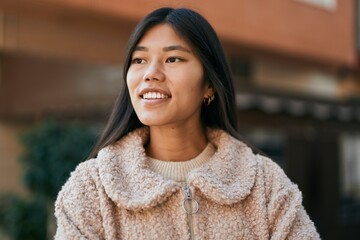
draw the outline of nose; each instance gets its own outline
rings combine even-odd
[[[160,63],[154,61],[150,64],[148,66],[145,71],[143,79],[146,81],[154,80],[158,81],[162,81],[164,78],[164,74]]]

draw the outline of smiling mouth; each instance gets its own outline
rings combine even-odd
[[[143,99],[166,99],[171,97],[162,93],[156,92],[146,92],[148,93],[144,93],[141,97]]]

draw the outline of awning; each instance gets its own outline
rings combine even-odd
[[[274,114],[285,113],[297,117],[309,116],[321,120],[325,120],[336,119],[343,122],[357,121],[360,122],[360,101],[356,102],[346,102],[346,103],[307,98],[296,97],[262,93],[236,93],[236,102],[238,110],[259,110],[269,114]]]

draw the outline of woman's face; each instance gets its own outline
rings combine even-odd
[[[150,29],[140,40],[133,53],[130,67],[127,74],[127,84],[131,99],[132,104],[139,119],[144,125],[153,126],[166,126],[200,124],[200,116],[203,97],[212,95],[213,91],[204,79],[204,74],[202,64],[192,50],[187,42],[183,39],[167,24],[160,24]]]

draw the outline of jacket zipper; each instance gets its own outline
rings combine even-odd
[[[189,225],[190,237],[191,240],[194,239],[193,219],[193,214],[196,214],[199,209],[199,205],[197,201],[196,200],[192,198],[191,191],[189,186],[185,185],[183,188],[184,193],[183,208],[187,214],[188,221]],[[195,204],[193,207],[193,203]]]

